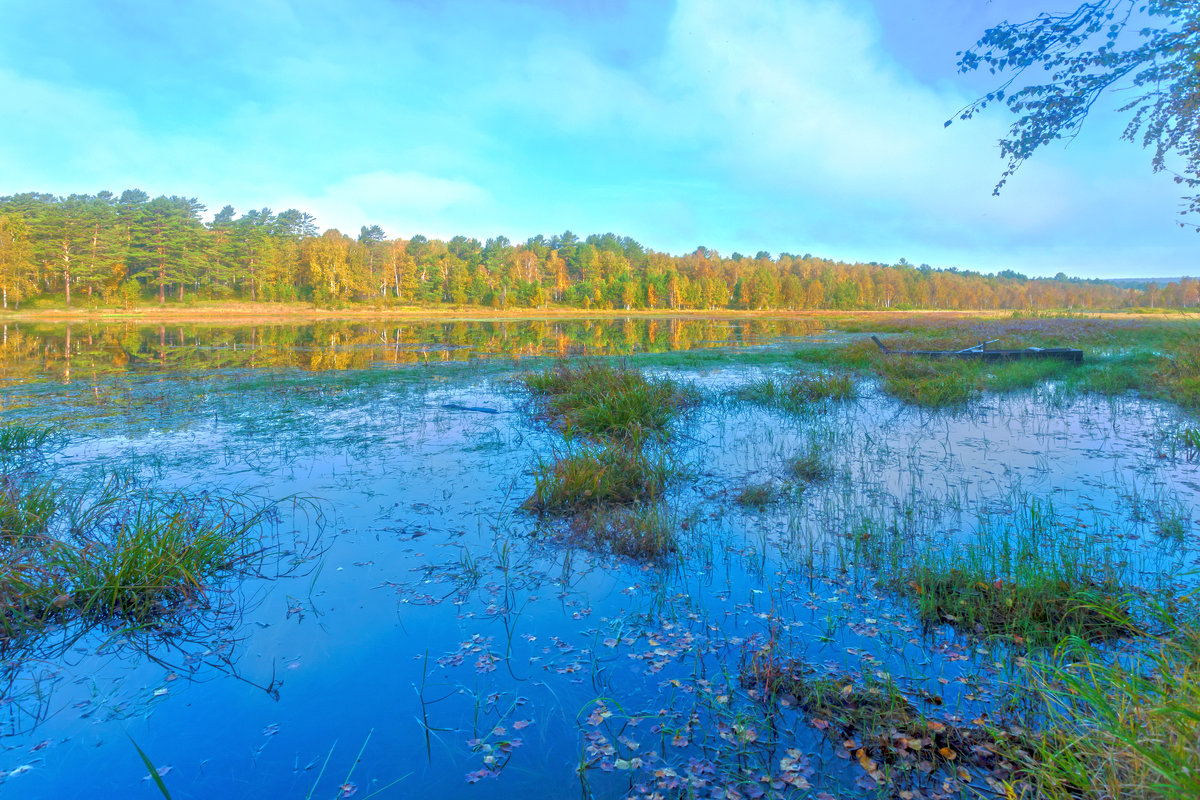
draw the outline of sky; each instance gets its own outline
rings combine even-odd
[[[994,85],[987,76],[957,74],[955,56],[992,23],[1030,18],[1056,0],[675,0],[355,0],[201,0],[184,4],[135,0],[0,0],[0,195],[33,190],[63,194],[132,188],[198,198],[209,210],[296,207],[349,234],[376,223],[391,237],[507,236],[515,242],[539,234],[618,232],[657,250],[683,254],[703,245],[722,253],[808,253],[847,261],[909,262],[967,269],[1097,277],[1161,277],[1200,273],[1200,235],[1178,227],[1179,190],[1168,176],[1151,172],[1149,152],[1121,139],[1120,97],[1102,100],[1078,139],[1037,154],[996,197],[991,192],[1004,167],[996,144],[1011,121],[1003,108],[945,127],[958,110]]]

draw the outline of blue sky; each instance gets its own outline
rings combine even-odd
[[[656,249],[811,253],[850,260],[927,263],[942,267],[1101,277],[1197,274],[1200,237],[1177,226],[1178,186],[1150,170],[1148,152],[1118,139],[1122,124],[1111,98],[1069,147],[1049,150],[1023,168],[997,199],[991,191],[1003,167],[995,143],[1009,122],[1001,108],[970,123],[942,124],[989,84],[980,77],[955,74],[955,55],[992,22],[1033,16],[1043,5],[1025,0],[681,0],[677,2],[493,0],[320,2],[277,0],[168,3],[137,0],[0,0],[0,194],[31,190],[64,193],[130,189],[195,196],[211,208],[297,207],[315,214],[321,224],[356,234],[361,224],[380,224],[390,236],[506,235],[517,241],[537,233],[616,231]]]

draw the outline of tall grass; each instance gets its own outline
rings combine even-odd
[[[27,482],[10,475],[0,475],[0,547],[8,547],[28,538],[44,533],[59,505],[59,492],[53,484],[47,481],[34,484],[24,489],[20,484]]]
[[[897,571],[891,582],[896,589],[916,600],[922,618],[931,623],[947,622],[970,634],[1005,637],[1021,645],[1052,646],[1070,637],[1091,641],[1108,640],[1135,632],[1130,605],[1133,593],[1123,585],[1124,569],[1115,557],[1070,540],[1052,506],[1033,500],[1014,517],[984,521],[974,537],[964,543],[929,548]]]
[[[1168,637],[1159,638],[1136,659],[1115,663],[1080,643],[1072,647],[1073,661],[1065,667],[1052,667],[1039,683],[1050,702],[1048,725],[1032,738],[1032,751],[1014,754],[1022,763],[1024,776],[1041,796],[1104,800],[1121,797],[1142,800],[1182,800],[1200,797],[1200,631],[1185,626]]]
[[[33,426],[17,423],[11,423],[0,426],[0,453],[6,453],[23,452],[40,448],[48,442],[53,434],[53,430],[47,427]]]
[[[610,551],[615,554],[639,559],[657,559],[673,553],[678,549],[676,522],[661,503],[639,503],[634,505],[614,508],[598,507],[577,515],[571,521],[570,527],[574,540],[593,549]]]
[[[984,380],[977,365],[954,359],[935,360],[926,358],[905,356],[890,356],[878,362],[877,370],[881,377],[884,391],[904,402],[923,407],[938,408],[963,405],[978,396],[984,388]]]

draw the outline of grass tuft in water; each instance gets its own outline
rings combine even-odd
[[[856,395],[855,384],[849,376],[844,374],[800,375],[776,378],[765,377],[747,384],[736,391],[735,396],[740,400],[793,413],[800,413],[810,410],[814,404],[826,401],[839,401],[853,399]]]
[[[735,497],[735,502],[744,507],[759,511],[763,511],[781,500],[781,489],[775,485],[768,483],[762,484],[751,484],[742,488]]]
[[[617,555],[640,559],[659,559],[678,550],[675,521],[661,504],[645,503],[631,506],[610,508],[601,507],[588,510],[575,516],[570,525],[572,538],[592,549],[609,551]]]
[[[790,459],[787,464],[787,470],[794,477],[805,482],[814,483],[825,481],[832,477],[834,470],[817,446],[811,445],[808,450]]]
[[[891,356],[879,361],[877,369],[883,380],[882,386],[884,391],[904,402],[927,408],[940,408],[963,405],[978,396],[984,387],[984,379],[977,365],[954,359],[935,360],[927,358],[904,356]]]
[[[984,521],[974,538],[962,544],[928,548],[895,571],[890,583],[902,593],[916,599],[921,617],[929,623],[948,623],[968,634],[1006,638],[1030,646],[1052,646],[1072,637],[1091,642],[1105,641],[1136,633],[1128,592],[1122,589],[1123,569],[1075,537],[1073,528],[1057,516],[1052,505],[1033,499],[1017,514]]]
[[[101,497],[91,511],[74,515],[74,520],[87,519],[93,524],[86,530],[70,525],[70,536],[56,536],[50,520],[43,520],[36,540],[5,539],[5,556],[0,572],[0,636],[11,639],[23,637],[56,619],[74,617],[93,622],[115,619],[145,625],[174,610],[206,605],[206,590],[226,575],[252,572],[265,553],[254,532],[270,508],[253,506],[239,498],[191,497],[179,493],[165,496]]]
[[[585,362],[573,365],[562,361],[552,369],[523,376],[524,385],[538,400],[544,414],[568,433],[577,431],[594,440],[637,442],[652,438],[665,439],[669,433],[669,426],[680,411],[698,402],[699,396],[695,389],[665,378],[649,379],[639,370],[622,365],[616,366],[595,362]]]
[[[27,539],[44,533],[59,505],[58,490],[50,482],[40,483],[23,490],[14,476],[4,475],[0,477],[0,547],[10,547]]]
[[[534,492],[525,502],[524,508],[542,513],[569,514],[600,505],[624,505],[656,499],[662,492],[672,473],[664,458],[649,455],[643,450],[628,450],[610,443],[585,447],[537,465]]]
[[[41,448],[53,436],[53,430],[47,427],[33,426],[16,423],[0,426],[0,453],[9,453],[24,452]]]
[[[1187,428],[1180,433],[1180,440],[1183,446],[1191,450],[1200,451],[1200,428]]]

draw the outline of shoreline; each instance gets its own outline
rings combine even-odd
[[[690,318],[695,319],[793,320],[843,318],[892,318],[904,316],[989,319],[1004,318],[1019,314],[1057,318],[1124,319],[1200,319],[1200,312],[1183,309],[1123,310],[1074,310],[1064,309],[1029,311],[1021,309],[958,310],[950,309],[881,309],[859,310],[818,309],[793,310],[781,309],[759,310],[726,309],[712,310],[684,309],[653,309],[607,310],[563,308],[501,310],[482,308],[422,308],[418,307],[321,309],[305,304],[215,303],[211,305],[148,307],[129,309],[78,309],[56,308],[0,312],[0,322],[91,323],[237,323],[244,324],[331,321],[362,321],[497,322],[527,320],[606,320],[631,318],[654,319]]]

